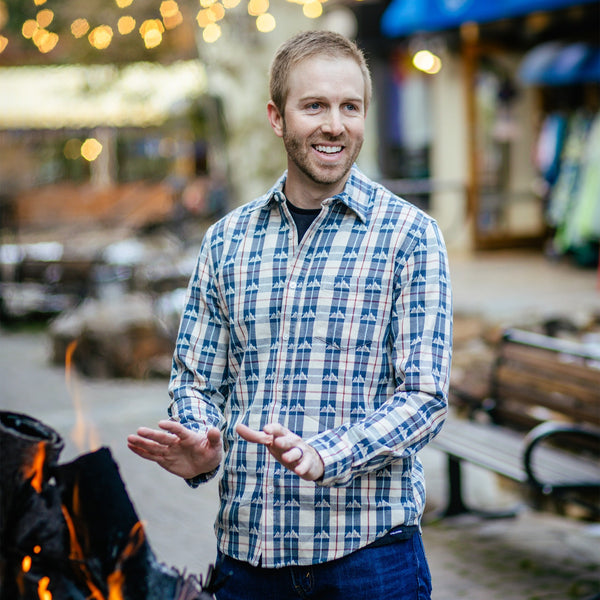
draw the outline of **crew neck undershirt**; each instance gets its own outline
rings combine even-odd
[[[294,205],[286,198],[287,205],[291,213],[297,228],[299,241],[301,240],[308,229],[321,210],[320,208],[310,209],[301,208]]]

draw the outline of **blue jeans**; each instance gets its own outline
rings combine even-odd
[[[297,566],[274,569],[256,567],[220,554],[216,564],[222,574],[231,573],[225,584],[216,594],[216,600],[431,600],[431,577],[424,551],[421,535],[417,533],[409,539],[383,546],[364,548],[335,561],[309,566]]]

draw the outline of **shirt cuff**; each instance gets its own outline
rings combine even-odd
[[[353,454],[352,447],[345,441],[333,432],[329,431],[309,439],[307,443],[317,451],[323,461],[324,469],[323,476],[315,482],[318,486],[327,487],[345,486],[351,481],[352,477]]]
[[[207,473],[200,474],[194,477],[189,479],[185,479],[185,482],[192,488],[197,488],[202,484],[207,482],[214,478],[217,474],[219,470],[219,466],[215,469]]]

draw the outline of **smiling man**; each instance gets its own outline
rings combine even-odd
[[[419,530],[425,502],[424,473],[417,453],[440,431],[446,415],[452,328],[451,297],[446,250],[435,220],[365,176],[355,164],[363,142],[365,118],[371,95],[371,80],[363,54],[351,41],[336,33],[308,31],[283,43],[272,62],[267,115],[274,133],[282,139],[288,159],[287,170],[267,194],[231,212],[207,231],[190,285],[175,352],[170,389],[169,420],[159,422],[160,429],[141,428],[127,439],[131,450],[197,486],[220,473],[220,507],[216,524],[219,568],[231,575],[217,595],[218,600],[281,600],[305,598],[335,600],[421,600],[430,598],[431,580]]]

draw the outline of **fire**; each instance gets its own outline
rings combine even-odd
[[[36,451],[31,465],[24,465],[24,473],[25,479],[31,479],[31,486],[40,494],[42,490],[43,474],[43,469],[46,456],[45,442],[41,441],[36,444]]]
[[[70,541],[70,560],[79,565],[90,592],[89,600],[124,600],[123,592],[125,579],[122,569],[122,565],[127,558],[135,555],[142,545],[145,539],[145,535],[142,523],[138,521],[131,530],[128,541],[117,562],[114,571],[107,577],[108,597],[104,596],[102,592],[93,581],[92,576],[86,566],[84,553],[78,540],[73,520],[67,508],[63,504],[62,509],[69,533]],[[79,502],[78,487],[74,487],[73,508],[75,514],[78,510]],[[49,598],[40,596],[40,600],[52,600]]]
[[[52,600],[52,596],[51,592],[47,589],[50,581],[49,577],[45,576],[40,579],[38,583],[38,595],[40,600]]]
[[[105,599],[101,591],[94,583],[85,563],[85,556],[77,537],[74,523],[66,507],[63,504],[62,509],[63,515],[69,532],[70,542],[70,554],[69,558],[76,564],[78,564],[85,578],[90,593],[89,600],[105,600]]]
[[[49,577],[43,576],[38,582],[38,594],[39,600],[52,600],[52,593],[48,589],[50,581]],[[23,557],[22,564],[22,572],[27,574],[30,570],[32,565],[32,560],[31,556],[27,555]],[[34,553],[40,553],[42,548],[38,545],[34,546]],[[23,583],[20,580],[20,587],[22,588]]]
[[[27,555],[23,557],[22,564],[22,571],[26,573],[31,569],[32,560],[31,556]]]
[[[134,555],[140,548],[144,541],[145,537],[142,523],[138,521],[132,529],[129,535],[129,539],[127,544],[120,556],[115,569],[107,578],[109,593],[107,600],[124,600],[123,591],[123,587],[125,579],[121,569],[122,563],[128,558]]]
[[[96,430],[86,423],[84,411],[81,400],[81,395],[74,376],[73,361],[73,355],[77,345],[77,340],[73,340],[68,345],[65,354],[65,378],[68,390],[72,399],[75,412],[76,422],[71,434],[72,439],[80,451],[84,451],[87,439],[90,451],[98,448],[100,444],[99,437]]]

